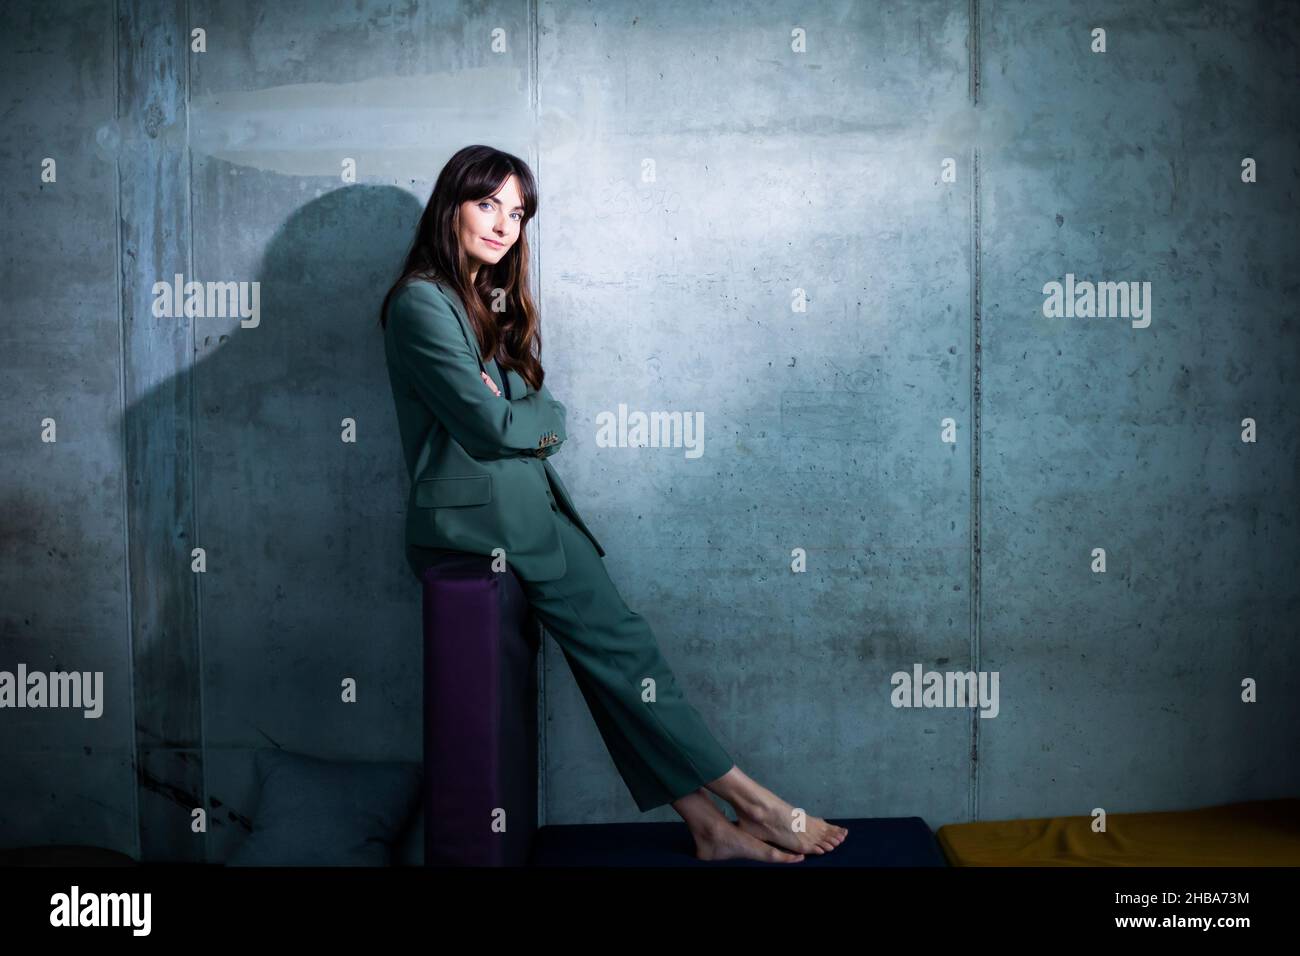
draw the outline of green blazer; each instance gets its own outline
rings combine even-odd
[[[506,371],[511,399],[506,397],[495,358],[486,367],[458,294],[450,286],[434,281],[412,280],[390,298],[385,331],[385,354],[410,484],[406,511],[405,544],[491,555],[494,549],[503,548],[506,560],[524,580],[550,581],[564,576],[566,564],[556,516],[547,493],[548,482],[556,500],[603,557],[604,550],[579,515],[549,458],[566,438],[564,405],[552,397],[545,386],[535,391],[513,370]],[[503,392],[495,396],[480,376],[486,370]]]

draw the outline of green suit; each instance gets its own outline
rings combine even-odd
[[[504,384],[495,358],[485,367],[456,291],[440,284],[417,280],[397,291],[390,300],[385,339],[385,349],[402,442],[411,483],[406,514],[407,547],[459,550],[490,555],[495,547],[503,548],[509,563],[521,577],[539,581],[559,579],[565,574],[565,558],[558,529],[547,503],[551,488],[566,512],[603,556],[605,551],[582,520],[549,457],[566,437],[565,408],[545,387],[533,391],[516,371],[506,371]],[[492,394],[479,372],[486,370],[509,400]]]
[[[682,692],[646,620],[626,605],[604,567],[604,550],[579,516],[549,458],[565,439],[565,407],[544,388],[534,391],[512,370],[503,375],[494,359],[485,367],[456,291],[439,283],[414,281],[392,295],[385,330],[385,351],[410,482],[406,526],[407,559],[416,576],[448,550],[488,555],[501,547],[537,617],[561,648],[613,760],[639,809],[646,811],[691,793],[728,772],[734,764]],[[485,370],[503,393],[496,396],[481,379]],[[488,826],[494,808],[482,807],[479,816]]]

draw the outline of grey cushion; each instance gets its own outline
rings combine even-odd
[[[408,826],[420,800],[421,764],[401,762],[352,762],[334,761],[272,749],[261,749],[254,754],[260,789],[257,806],[252,816],[253,832],[227,861],[227,866],[392,866],[394,839]]]

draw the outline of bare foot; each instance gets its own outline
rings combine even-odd
[[[809,815],[774,796],[775,802],[754,816],[746,815],[737,810],[738,828],[757,839],[770,842],[798,853],[820,855],[835,849],[847,836],[847,829],[830,823],[820,818]],[[796,824],[803,828],[796,830]]]
[[[722,822],[694,833],[697,859],[708,861],[716,861],[730,859],[749,859],[777,863],[796,863],[804,860],[804,855],[788,853],[770,845],[747,833],[734,823],[722,817]]]
[[[803,854],[792,854],[771,846],[743,831],[719,811],[705,789],[699,789],[673,802],[673,807],[684,819],[695,842],[697,859],[715,861],[740,858],[779,863],[797,863],[804,859]]]
[[[776,844],[798,854],[824,854],[838,847],[847,836],[847,829],[808,814],[801,808],[794,807],[754,781],[734,765],[728,773],[709,784],[708,788],[732,804],[738,819],[738,828],[754,838]]]

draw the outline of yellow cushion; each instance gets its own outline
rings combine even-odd
[[[1300,798],[1236,803],[1188,811],[1108,814],[1105,833],[1091,832],[1092,817],[1080,816],[952,824],[940,827],[936,836],[950,864],[960,866],[1300,866]]]

